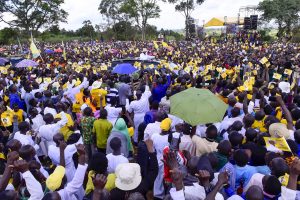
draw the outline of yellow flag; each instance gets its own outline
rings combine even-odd
[[[269,148],[270,150],[273,146],[274,147],[280,150],[288,152],[291,152],[291,150],[289,146],[284,137],[278,138],[268,137],[264,137],[264,138],[266,145],[267,149]]]
[[[153,41],[154,46],[157,50],[159,46],[158,45],[156,41]]]
[[[264,64],[268,62],[268,59],[265,57],[263,57],[260,61],[261,64]]]
[[[168,47],[168,44],[166,42],[162,42],[162,46],[164,47]]]
[[[275,79],[280,80],[282,76],[281,74],[275,73],[273,75],[274,80]]]
[[[65,61],[67,60],[66,55],[66,50],[63,42],[62,40],[63,53],[63,57]]]
[[[293,71],[289,69],[285,69],[284,71],[284,75],[285,74],[290,76],[291,75]]]
[[[31,39],[30,50],[32,54],[32,56],[34,59],[40,56],[40,52],[37,48],[34,42],[33,43],[33,38]]]

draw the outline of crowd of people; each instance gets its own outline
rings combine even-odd
[[[243,37],[243,41],[232,40],[227,42],[215,43],[211,41],[135,42],[81,42],[75,41],[64,44],[38,44],[41,55],[35,59],[39,66],[19,68],[9,62],[0,68],[0,129],[0,199],[7,200],[23,199],[36,200],[124,200],[162,199],[185,200],[241,199],[252,200],[291,200],[300,199],[300,159],[300,131],[299,44],[275,42],[271,43],[258,43],[252,38]],[[190,88],[210,90],[228,106],[222,121],[193,126],[170,112],[172,96]],[[138,71],[131,74],[113,74],[113,61],[126,58],[137,59],[133,64]],[[2,56],[9,58],[21,51],[30,51],[28,46],[3,46]],[[157,64],[145,64],[148,58],[160,62]]]

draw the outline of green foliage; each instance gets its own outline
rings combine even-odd
[[[265,0],[261,2],[260,2],[257,9],[263,12],[262,17],[262,19],[268,22],[272,21],[273,19],[278,26],[278,31],[277,36],[280,37],[284,36],[284,34],[291,34],[292,29],[293,25],[297,24],[299,19],[300,5],[300,0]]]
[[[155,18],[159,17],[160,9],[157,4],[157,0],[101,0],[98,10],[107,20],[110,27],[111,25],[114,35],[118,35],[117,31],[115,28],[121,25],[124,25],[129,23],[134,22],[140,30],[142,34],[142,38],[144,41],[145,37],[147,24],[149,19]]]
[[[66,11],[60,8],[61,4],[63,4],[65,0],[0,0],[0,20],[4,22],[13,27],[18,27],[16,28],[24,29],[28,34],[30,30],[31,31],[37,31],[41,28],[50,26],[54,24],[58,24],[60,22],[66,22],[67,15],[68,15]],[[9,21],[5,20],[3,17],[4,12],[5,13],[9,14],[15,18]]]
[[[18,32],[19,31],[11,28],[5,28],[1,30],[0,31],[0,44],[9,44],[17,40]]]
[[[82,36],[93,38],[96,34],[95,30],[90,20],[85,20],[83,23],[83,27],[79,29],[76,31],[77,35]]]

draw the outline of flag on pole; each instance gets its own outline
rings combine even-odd
[[[167,43],[166,42],[162,42],[162,46],[166,48],[168,48],[169,47]]]
[[[65,61],[67,60],[65,47],[63,42],[62,40],[63,53],[63,57]]]
[[[40,56],[40,52],[36,46],[34,42],[32,34],[31,35],[31,39],[30,50],[32,54],[32,57],[35,59],[39,57]]]
[[[153,41],[154,46],[157,50],[159,47],[156,41]]]

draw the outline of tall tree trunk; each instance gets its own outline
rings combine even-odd
[[[185,32],[186,40],[189,40],[190,39],[189,28],[188,16],[186,16],[185,25]]]
[[[145,25],[142,25],[142,41],[145,41],[145,29],[146,29]]]

